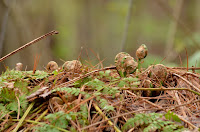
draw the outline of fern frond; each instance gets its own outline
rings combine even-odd
[[[4,105],[0,103],[0,119],[1,119],[9,112]]]
[[[55,125],[57,127],[63,128],[67,128],[70,120],[74,120],[75,119],[74,116],[78,115],[75,113],[71,113],[67,114],[61,111],[58,112],[53,114],[51,114],[47,115],[44,119],[45,119],[49,120],[51,125]]]
[[[86,104],[80,106],[80,111],[76,113],[79,115],[77,115],[79,123],[84,126],[85,126],[89,125],[88,116],[88,109]]]
[[[143,114],[143,113],[141,114],[136,114],[134,118],[130,118],[124,125],[122,128],[124,129],[122,130],[126,130],[130,128],[140,128],[138,127],[144,128],[143,131],[146,132],[150,132],[160,130],[162,130],[166,132],[172,132],[182,130],[184,129],[180,126],[179,126],[173,122],[172,121],[160,120],[158,119],[164,116],[163,115],[158,113]]]
[[[141,82],[137,79],[139,78],[127,77],[129,78],[124,78],[118,83],[118,87],[137,87],[140,83]]]
[[[91,87],[93,89],[98,91],[102,91],[100,92],[104,95],[112,95],[114,97],[116,93],[117,93],[121,92],[117,89],[119,88],[109,87],[111,86],[107,85],[103,82],[96,78],[96,79],[93,80],[88,82],[87,84],[86,82],[86,85]]]
[[[114,107],[108,104],[107,100],[100,98],[98,98],[99,102],[100,102],[99,106],[104,110],[108,112],[109,111],[114,111]]]
[[[11,102],[16,99],[15,95],[15,91],[11,89],[5,88],[4,87],[1,91],[0,96],[0,101],[5,102],[3,103]]]
[[[80,94],[87,94],[85,92],[80,90],[80,88],[71,88],[67,87],[63,87],[61,88],[57,88],[52,90],[52,92],[59,91],[63,91],[73,95],[78,96]]]
[[[20,106],[21,107],[23,111],[25,111],[28,105],[28,102],[25,95],[21,95],[23,96],[19,96]]]
[[[175,121],[181,123],[181,121],[178,116],[174,113],[170,111],[168,111],[165,115],[165,117],[166,119]]]
[[[136,114],[134,118],[130,118],[125,124],[123,127],[123,130],[126,130],[131,127],[135,127],[134,128],[138,126],[142,126],[145,125],[145,126],[151,123],[155,120],[159,118],[161,115],[162,114],[155,113],[151,113],[149,114]]]

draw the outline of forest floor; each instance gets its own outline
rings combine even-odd
[[[194,71],[200,68],[168,67],[161,64],[152,65],[145,69],[141,67],[143,60],[147,55],[147,48],[143,43],[136,52],[137,60],[133,59],[128,53],[122,52],[118,54],[115,59],[115,66],[103,67],[101,61],[96,66],[88,65],[82,65],[80,61],[76,60],[65,62],[60,68],[55,61],[50,61],[47,65],[44,71],[36,70],[38,61],[36,57],[35,61],[33,71],[24,71],[21,63],[16,63],[16,68],[11,70],[8,68],[0,75],[0,131],[9,132],[45,131],[52,132],[57,132],[61,131],[66,132],[91,132],[96,131],[101,132],[105,131],[112,132],[116,131],[141,132],[141,131],[148,132],[183,132],[181,131],[194,132],[199,131],[200,125],[200,75]],[[56,30],[51,32],[36,39],[5,56],[0,59],[0,62],[22,49],[36,42],[49,35],[57,34]]]
[[[157,63],[157,65],[153,65],[146,69],[141,68],[132,74],[121,77],[117,71],[115,66],[97,69],[93,67],[86,66],[82,66],[80,70],[67,72],[60,68],[52,72],[44,71],[27,71],[11,70],[7,69],[0,77],[0,130],[3,131],[57,131],[139,131],[181,131],[185,130],[192,131],[197,131],[200,126],[200,102],[199,98],[200,94],[200,75],[195,72],[195,68],[189,68],[189,70],[193,69],[193,72],[187,71],[187,68],[171,68]],[[164,69],[166,71],[159,71]]]

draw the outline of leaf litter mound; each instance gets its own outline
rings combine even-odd
[[[79,131],[129,131],[144,131],[148,132],[157,131],[198,131],[200,124],[200,105],[199,101],[200,91],[200,75],[194,71],[199,69],[197,68],[167,67],[161,64],[151,65],[147,69],[141,68],[142,61],[147,55],[148,50],[144,44],[136,51],[136,60],[127,53],[123,52],[116,55],[115,62],[115,66],[106,67],[100,69],[83,65],[78,60],[68,61],[59,68],[56,62],[52,61],[48,63],[45,71],[40,71],[36,70],[30,71],[22,71],[22,64],[17,63],[15,71],[7,69],[0,77],[0,131]],[[192,72],[187,71],[192,69]]]

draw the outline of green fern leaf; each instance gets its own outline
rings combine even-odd
[[[14,101],[10,103],[5,107],[9,110],[12,111],[16,111],[17,113],[18,109],[18,108],[16,104],[18,103],[15,101]]]
[[[55,125],[57,127],[63,128],[67,128],[70,120],[72,120],[72,118],[71,114],[74,114],[72,113],[67,114],[61,111],[58,112],[53,114],[50,114],[48,115],[44,118],[50,121],[51,125]]]
[[[58,129],[54,128],[47,124],[43,123],[41,124],[43,125],[33,127],[33,131],[34,130],[37,132],[47,132],[45,131],[50,132],[60,132]]]
[[[134,128],[135,126],[134,122],[135,124],[135,119],[133,118],[128,119],[127,121],[122,128],[123,131],[125,131],[131,127]]]
[[[177,115],[170,111],[169,111],[165,114],[165,118],[169,120],[173,119],[171,120],[181,123],[181,121],[179,117]]]
[[[170,125],[168,125],[163,128],[163,132],[174,132],[175,128],[176,130],[178,126],[174,124]]]
[[[2,118],[9,112],[4,105],[0,103],[0,120]]]
[[[78,88],[74,88],[64,87],[62,88],[57,88],[53,90],[52,91],[52,92],[59,91],[64,91],[70,94],[77,96],[81,93],[82,94],[87,94],[83,91],[79,91],[81,90]]]
[[[21,95],[23,96],[19,96],[20,105],[23,111],[25,111],[27,109],[28,103],[28,102],[25,95]]]
[[[144,117],[143,120],[146,126],[148,123],[150,123],[150,122],[147,117]]]
[[[183,129],[183,128],[177,125],[173,122],[172,121],[168,121],[158,120],[164,115],[157,113],[152,113],[148,114],[136,114],[134,118],[130,118],[124,125],[122,128],[122,130],[126,130],[130,128],[135,128],[137,127],[141,129],[141,128],[145,128],[142,130],[145,132],[149,132],[153,131],[162,130],[166,132],[169,132],[181,129],[182,131]]]

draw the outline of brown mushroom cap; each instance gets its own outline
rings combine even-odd
[[[164,65],[160,64],[157,64],[153,66],[152,65],[149,71],[149,74],[150,78],[160,81],[162,81],[162,83],[165,79],[166,81],[167,73],[167,69]]]
[[[121,52],[117,54],[115,58],[115,65],[117,70],[121,77],[122,75],[123,77],[127,75],[125,74],[128,74],[133,73],[136,69],[138,65],[137,61],[136,63],[134,59],[134,58],[129,55],[129,54],[125,52]]]
[[[147,56],[148,52],[148,50],[145,44],[143,44],[137,49],[136,54],[137,58],[139,59],[143,59]]]
[[[58,65],[55,61],[51,61],[47,64],[46,68],[48,72],[51,72],[57,69],[58,69]]]
[[[125,70],[127,73],[131,73],[135,72],[136,68],[137,68],[138,64],[134,59],[133,57],[129,56],[128,55],[124,61]]]
[[[80,72],[82,66],[81,62],[77,60],[72,60],[74,61],[67,61],[62,65],[64,66],[62,66],[65,71],[68,72]]]
[[[143,83],[143,87],[146,88],[151,88],[153,84],[152,83],[150,80],[144,80]],[[143,91],[143,96],[146,97],[150,97],[152,95],[152,91],[148,90],[147,91]]]
[[[15,69],[18,71],[22,71],[23,65],[22,63],[16,63]]]

